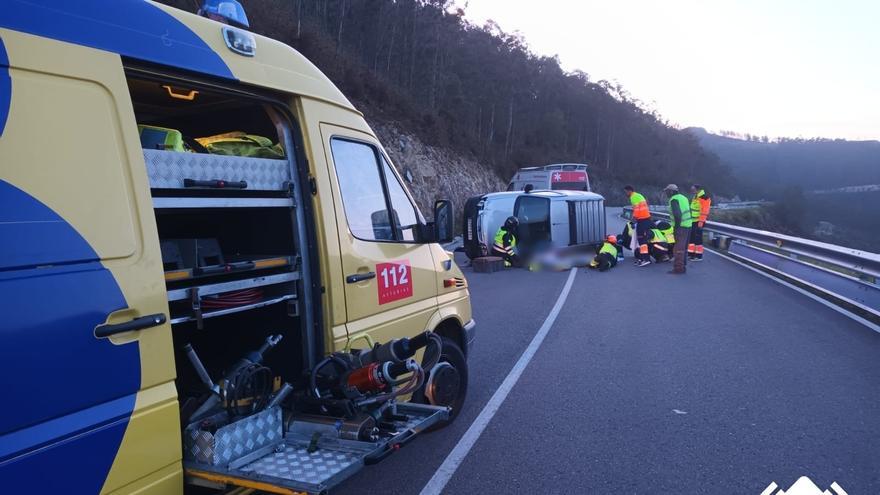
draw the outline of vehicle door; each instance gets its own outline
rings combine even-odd
[[[344,277],[348,335],[352,341],[367,333],[378,342],[413,335],[424,330],[437,305],[437,267],[429,246],[418,238],[424,221],[377,141],[369,134],[323,123],[321,127],[328,163],[330,167],[337,213],[340,219],[338,231]]]
[[[119,55],[0,28],[0,296],[0,347],[3,351],[0,373],[6,377],[4,394],[11,401],[0,416],[0,478],[7,493],[96,493],[118,489],[176,493],[182,491],[180,437],[171,336],[158,243],[134,117]]]

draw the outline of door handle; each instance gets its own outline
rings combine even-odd
[[[97,338],[104,338],[121,333],[138,330],[141,330],[164,324],[166,321],[166,316],[161,313],[149,315],[133,319],[129,321],[117,324],[105,324],[97,326],[94,333]]]
[[[347,283],[356,283],[367,280],[372,279],[376,277],[376,272],[367,272],[365,273],[361,273],[349,275],[345,278]]]

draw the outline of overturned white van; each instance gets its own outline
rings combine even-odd
[[[597,245],[604,239],[606,232],[604,197],[595,193],[580,191],[555,191],[541,190],[528,193],[519,191],[492,193],[470,198],[464,207],[463,232],[464,249],[468,257],[472,259],[489,254],[495,233],[510,215],[519,219],[518,238],[518,248],[526,253],[544,248],[565,249]]]

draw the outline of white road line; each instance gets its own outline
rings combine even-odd
[[[474,421],[420,493],[420,495],[439,495],[456,471],[501,406],[542,343],[556,319],[566,300],[578,270],[573,268],[555,304],[535,336],[499,387],[495,392]]]
[[[850,312],[843,308],[804,289],[740,261],[718,253],[711,250],[704,251],[710,253],[718,257],[739,265],[754,272],[802,294],[851,319],[863,325],[876,332],[880,333],[880,326],[855,314]]]

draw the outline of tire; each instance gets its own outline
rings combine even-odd
[[[428,429],[428,431],[434,431],[445,427],[453,423],[458,416],[465,402],[468,386],[468,364],[462,351],[458,345],[452,340],[442,336],[442,345],[439,363],[448,363],[459,373],[459,390],[454,400],[447,404],[441,404],[451,406],[450,419],[440,422]],[[423,386],[417,392],[413,394],[413,401],[418,403],[427,404],[431,404],[430,400],[425,396],[425,387]]]

